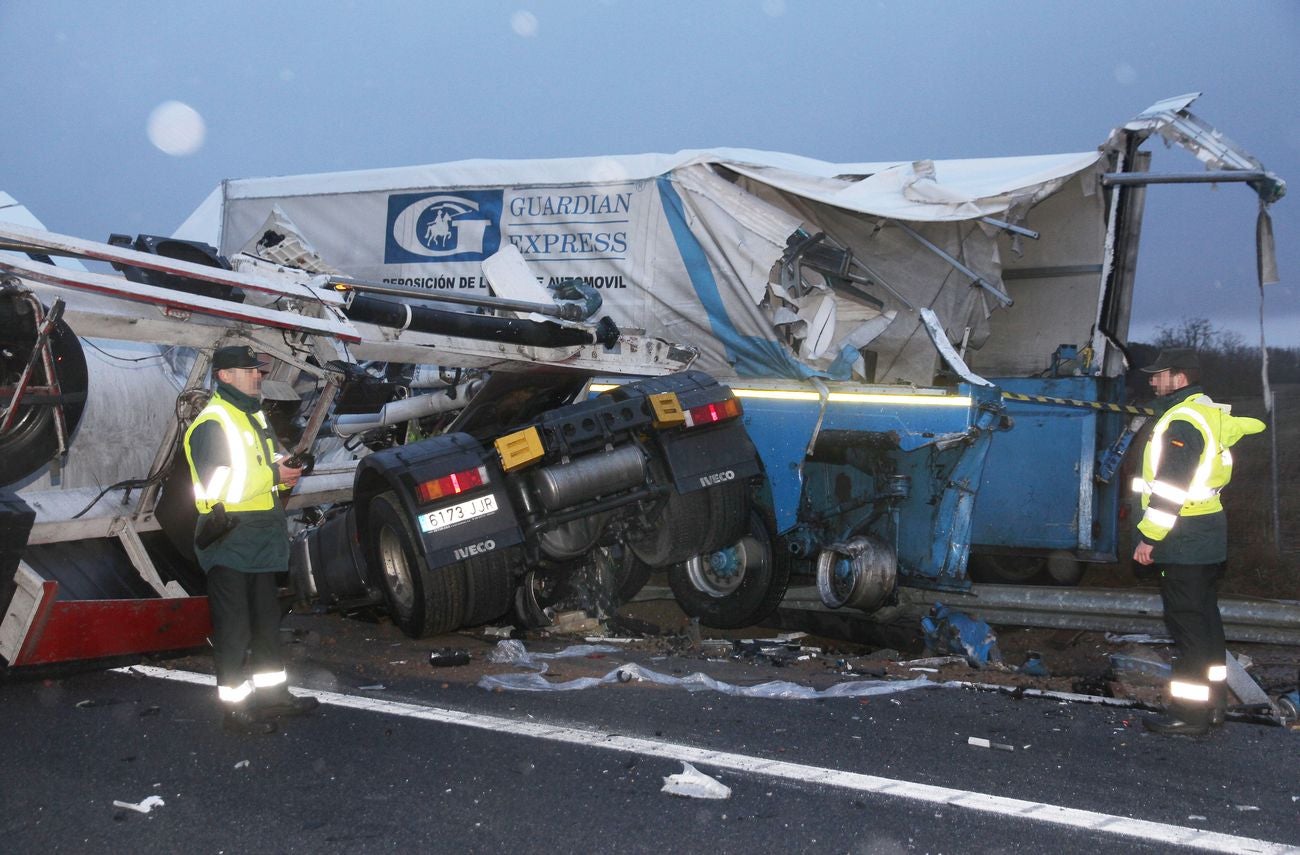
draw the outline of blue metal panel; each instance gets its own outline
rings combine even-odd
[[[972,390],[963,386],[951,395],[910,394],[905,392],[883,394],[875,387],[835,386],[822,414],[822,403],[813,391],[795,399],[776,397],[765,391],[749,390],[737,385],[732,390],[743,400],[745,426],[762,459],[771,488],[777,531],[783,533],[795,525],[803,486],[802,467],[820,417],[820,432],[849,431],[863,434],[863,444],[878,447],[890,445],[906,453],[932,444],[937,437],[963,435],[974,425],[975,404],[958,402],[969,398]]]
[[[1094,468],[1099,451],[1122,426],[1124,417],[1096,409],[1007,400],[1007,412],[1014,421],[1014,428],[993,435],[974,510],[972,540],[976,545],[1050,550],[1061,549],[1092,557],[1114,550],[1115,484],[1104,487],[1095,483]],[[995,380],[1005,390],[1016,393],[1084,401],[1106,401],[1111,382],[1090,377],[1004,378]]]

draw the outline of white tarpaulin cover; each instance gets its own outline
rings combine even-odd
[[[291,224],[327,265],[354,277],[394,284],[429,295],[487,289],[480,264],[508,242],[514,244],[543,286],[578,277],[600,291],[606,313],[619,325],[701,349],[699,367],[724,379],[737,377],[858,379],[929,384],[938,366],[935,349],[919,325],[919,309],[932,308],[953,342],[967,352],[979,350],[990,335],[993,311],[1008,302],[1003,275],[1007,248],[1020,246],[982,216],[1042,229],[1030,210],[1069,185],[1075,187],[1051,222],[1087,233],[1061,259],[1039,246],[1035,265],[1099,265],[1104,219],[1095,184],[1100,152],[971,160],[837,164],[786,154],[732,148],[664,154],[521,161],[475,160],[425,166],[223,182],[175,235],[207,241],[228,255],[253,249],[271,216]],[[1083,329],[1053,329],[1048,297],[1041,317],[1023,317],[1007,329],[1038,330],[1048,347],[1086,336],[1098,287],[1095,275],[1077,296]],[[1042,364],[1012,365],[1019,346],[1002,348],[998,369],[1037,370]]]

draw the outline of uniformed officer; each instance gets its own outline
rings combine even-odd
[[[1146,729],[1163,734],[1203,735],[1223,722],[1226,708],[1226,648],[1216,592],[1227,560],[1227,523],[1219,495],[1232,476],[1231,447],[1244,435],[1261,432],[1266,427],[1259,419],[1231,416],[1230,406],[1215,403],[1201,391],[1199,358],[1192,349],[1165,349],[1145,371],[1162,411],[1144,450],[1142,476],[1134,479],[1134,489],[1140,494],[1143,513],[1137,525],[1139,539],[1133,557],[1137,563],[1152,566],[1158,572],[1165,624],[1175,644],[1175,657],[1168,689],[1169,703],[1165,715],[1143,719]]]
[[[212,639],[219,700],[224,708],[223,727],[238,733],[269,733],[276,730],[273,717],[309,713],[319,704],[314,697],[295,697],[289,691],[278,638],[281,615],[276,588],[276,573],[286,571],[289,552],[286,518],[279,494],[296,485],[302,470],[290,467],[277,455],[275,441],[261,409],[262,364],[249,346],[232,346],[216,349],[211,363],[217,390],[184,435],[184,446],[189,463],[199,517],[195,541],[197,559],[205,571],[213,629]]]

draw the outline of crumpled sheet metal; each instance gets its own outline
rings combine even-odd
[[[605,684],[637,680],[684,688],[690,691],[714,691],[738,697],[757,697],[781,699],[811,699],[841,697],[859,697],[889,694],[916,689],[934,687],[939,685],[924,678],[901,681],[856,681],[839,683],[822,690],[786,681],[772,681],[752,686],[739,686],[723,682],[699,672],[680,677],[660,673],[634,663],[621,665],[600,677],[584,677],[561,682],[550,682],[545,677],[545,664],[541,663],[541,669],[535,672],[484,676],[476,683],[480,688],[538,692],[577,691]],[[592,650],[581,653],[570,652],[587,646],[570,647],[556,654],[537,654],[532,658],[559,658],[585,655]]]

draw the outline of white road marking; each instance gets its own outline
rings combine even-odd
[[[316,697],[322,704],[474,728],[577,745],[681,761],[786,780],[945,805],[1014,818],[1214,852],[1237,853],[1299,853],[1300,847],[1256,839],[1054,805],[751,756],[710,750],[662,741],[439,708],[325,691],[294,688],[293,695]],[[131,666],[114,671],[215,687],[214,676],[150,666]]]

